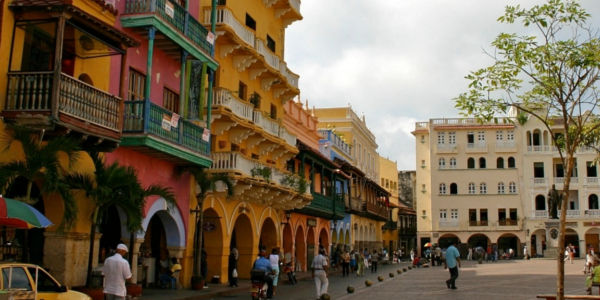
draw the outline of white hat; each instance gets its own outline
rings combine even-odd
[[[118,250],[122,250],[126,252],[128,252],[128,249],[126,245],[121,243],[117,245],[116,249]]]

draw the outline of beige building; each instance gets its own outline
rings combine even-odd
[[[443,247],[455,238],[461,242],[463,252],[469,247],[498,248],[499,256],[512,247],[518,255],[522,255],[526,245],[529,255],[543,255],[544,249],[549,251],[558,245],[550,233],[557,223],[548,219],[547,200],[549,190],[554,183],[561,190],[565,172],[560,163],[558,153],[552,145],[551,134],[560,133],[559,125],[550,133],[541,124],[532,119],[522,124],[503,118],[497,118],[487,124],[480,124],[475,119],[457,118],[453,119],[435,119],[417,123],[415,128],[417,169],[416,187],[417,239],[419,249],[427,242],[438,243]],[[570,243],[577,247],[577,256],[589,245],[598,250],[599,223],[598,196],[600,189],[597,178],[597,168],[593,163],[596,153],[582,148],[577,154],[577,165],[568,202],[566,244]]]

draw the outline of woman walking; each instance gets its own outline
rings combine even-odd
[[[239,258],[239,253],[238,251],[235,247],[231,249],[229,257],[229,265],[228,270],[229,286],[232,287],[237,287],[238,285],[238,279],[237,262]]]
[[[271,267],[274,272],[273,283],[273,296],[275,296],[279,277],[279,271],[280,273],[279,266],[279,253],[278,248],[273,248],[271,253],[269,257],[269,262],[270,260]]]

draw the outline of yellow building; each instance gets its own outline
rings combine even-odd
[[[296,146],[296,137],[283,126],[284,104],[299,94],[298,83],[299,76],[290,71],[284,60],[285,29],[291,22],[302,19],[299,0],[270,1],[250,0],[246,1],[219,1],[216,18],[215,58],[220,66],[215,75],[215,85],[213,105],[210,112],[212,143],[212,165],[209,172],[228,173],[234,181],[235,193],[231,199],[227,199],[220,193],[210,194],[203,207],[209,226],[205,226],[204,243],[208,256],[208,277],[219,276],[221,282],[228,280],[228,257],[232,248],[239,250],[238,273],[241,278],[247,278],[260,248],[270,249],[282,246],[282,223],[286,224],[285,211],[304,207],[312,198],[309,191],[301,194],[285,181],[291,174],[286,168],[287,162],[299,152]],[[203,23],[208,26],[210,22],[210,0],[201,0]]]
[[[381,156],[378,156],[379,164],[379,183],[389,194],[390,218],[383,226],[383,232],[382,236],[383,240],[383,245],[392,251],[397,250],[399,246],[398,239],[398,220],[399,222],[398,214],[400,205],[398,195],[398,176],[397,163]]]

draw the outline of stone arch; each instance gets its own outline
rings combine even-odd
[[[203,246],[207,255],[207,277],[211,278],[215,275],[219,275],[222,279],[226,273],[222,273],[222,268],[220,267],[228,262],[223,252],[224,232],[218,213],[214,209],[210,208],[205,210],[204,211],[204,215],[202,227],[203,233]]]
[[[250,271],[255,258],[254,237],[251,220],[246,214],[239,214],[237,217],[233,226],[231,235],[231,246],[236,247],[239,253],[238,266],[238,273],[240,278],[249,278]]]
[[[259,248],[262,247],[267,250],[267,253],[270,253],[272,249],[278,247],[278,236],[276,226],[274,222],[271,218],[266,218],[262,224],[259,239]]]
[[[324,228],[322,228],[319,233],[319,247],[321,247],[321,246],[325,249],[330,249],[329,236],[327,230]]]
[[[545,247],[546,243],[546,230],[544,229],[538,229],[531,234],[530,241],[530,255],[533,256],[543,255],[543,251]]]
[[[283,248],[282,252],[285,256],[286,253],[293,253],[293,249],[294,237],[290,223],[289,224],[289,220],[288,223],[284,225],[283,229],[282,240],[282,244]]]
[[[164,198],[159,198],[150,206],[142,223],[143,231],[137,231],[136,238],[143,239],[147,230],[151,219],[156,215],[163,224],[166,235],[166,243],[168,247],[185,247],[185,234],[186,232],[183,219],[177,206],[169,206],[169,205]]]
[[[484,249],[487,249],[487,246],[492,243],[490,243],[490,240],[488,236],[484,234],[480,233],[475,233],[469,237],[467,241],[468,247],[472,248],[481,247]]]
[[[502,255],[502,253],[506,253],[510,250],[508,249],[513,249],[515,255],[519,255],[522,253],[522,249],[520,240],[515,234],[509,233],[505,233],[500,236],[497,241],[498,249],[500,255]]]
[[[460,238],[457,236],[453,234],[448,233],[439,237],[438,242],[439,247],[443,249],[448,247],[455,241],[458,243],[456,244],[460,243]]]
[[[294,255],[296,259],[296,265],[300,264],[300,270],[296,270],[298,271],[302,270],[306,270],[307,265],[306,264],[306,258],[307,250],[304,229],[302,226],[298,226],[296,230],[295,239],[295,251]]]
[[[565,233],[565,244],[563,245],[567,246],[570,244],[574,246],[576,250],[575,257],[580,257],[581,255],[579,239],[579,235],[574,229],[570,228],[566,228]]]

